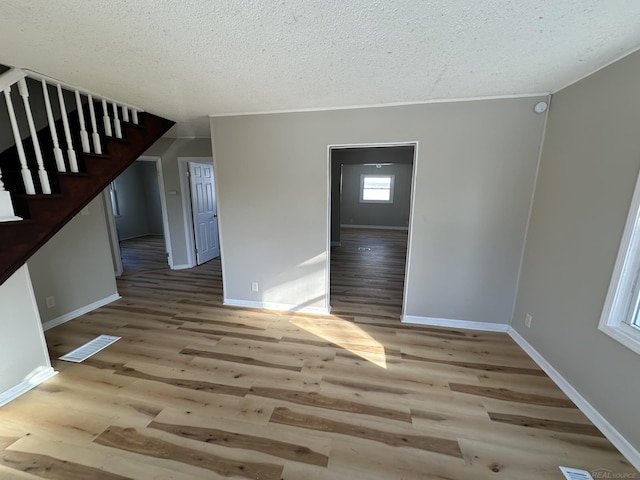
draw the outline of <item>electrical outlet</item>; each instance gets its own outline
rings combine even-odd
[[[47,308],[51,308],[55,306],[56,304],[54,295],[49,297],[45,297],[47,298],[45,299]]]
[[[531,327],[532,317],[531,315],[527,313],[525,316],[525,325],[528,329],[529,328]]]
[[[81,210],[81,215],[85,216],[88,215],[89,215],[89,207],[87,206],[85,207]]]
[[[259,290],[259,286],[258,282],[252,282],[251,284],[251,288],[252,292],[258,292]]]

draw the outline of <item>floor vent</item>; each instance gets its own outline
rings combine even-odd
[[[120,339],[121,337],[105,335],[101,335],[69,353],[58,358],[61,360],[77,363],[83,362],[83,361]]]

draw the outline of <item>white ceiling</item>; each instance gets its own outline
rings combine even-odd
[[[55,0],[3,0],[0,11],[0,63],[28,68],[182,122],[174,134],[208,136],[207,115],[371,105],[553,92],[640,46],[640,0],[408,0],[386,1],[348,0]]]

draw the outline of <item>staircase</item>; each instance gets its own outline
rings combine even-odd
[[[145,112],[138,108],[95,95],[33,72],[12,69],[0,76],[0,87],[6,106],[10,126],[0,122],[0,128],[11,128],[15,144],[0,154],[0,286],[44,244],[172,126],[173,122]],[[31,106],[30,96],[35,99],[45,112]],[[45,124],[44,128],[36,128],[38,118]]]

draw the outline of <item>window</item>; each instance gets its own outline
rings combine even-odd
[[[120,216],[119,205],[117,195],[116,183],[115,181],[111,183],[110,183],[108,189],[109,187],[109,194],[111,202],[113,213],[116,217]]]
[[[394,175],[371,175],[361,174],[360,203],[393,203]]]
[[[600,330],[636,352],[640,354],[640,176],[639,178],[635,190],[608,292],[599,325]]]

